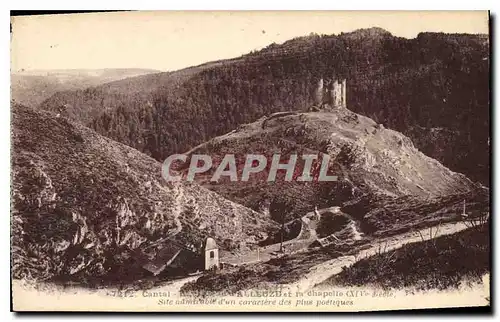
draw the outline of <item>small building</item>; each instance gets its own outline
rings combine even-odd
[[[204,261],[205,265],[204,266],[205,270],[210,270],[214,268],[218,268],[220,267],[219,258],[219,253],[217,245],[214,239],[210,237],[206,239],[204,250]]]
[[[182,248],[178,247],[178,245],[170,244],[158,251],[158,252],[154,259],[145,261],[147,262],[141,266],[156,276],[165,270],[169,266],[172,264],[182,251]]]
[[[162,274],[162,275],[183,276],[203,269],[199,254],[177,243],[167,241],[167,242],[161,245],[152,259],[146,257],[143,261],[142,267],[151,273],[155,276]]]

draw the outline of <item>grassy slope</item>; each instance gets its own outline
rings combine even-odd
[[[347,202],[342,205],[341,210],[355,218],[361,220],[361,228],[366,234],[377,236],[388,236],[406,232],[414,228],[423,228],[441,223],[461,220],[459,215],[462,213],[463,203],[465,200],[467,212],[474,216],[478,216],[489,211],[489,197],[487,189],[479,188],[469,192],[424,199],[412,196],[406,196],[395,198],[384,196],[363,196]]]
[[[376,255],[361,260],[352,266],[345,269],[339,274],[320,284],[324,286],[332,286],[336,285],[353,286],[372,285],[376,287],[389,288],[444,289],[458,287],[462,281],[475,282],[480,282],[483,274],[490,272],[490,233],[489,224],[467,229],[459,233],[439,237],[434,240],[408,244],[394,251]]]

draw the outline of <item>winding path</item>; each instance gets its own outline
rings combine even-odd
[[[455,222],[438,225],[393,236],[376,241],[369,249],[362,250],[355,256],[343,256],[322,263],[311,268],[309,272],[302,278],[298,281],[287,286],[292,290],[297,291],[306,291],[312,289],[318,284],[335,275],[340,273],[345,265],[349,267],[361,259],[375,255],[379,253],[385,253],[402,247],[407,244],[422,241],[422,235],[425,240],[429,240],[430,229],[434,230],[432,239],[442,236],[454,234],[468,228],[464,222]]]
[[[326,207],[328,208],[317,209],[307,213],[301,217],[301,229],[298,235],[294,238],[283,242],[283,246],[286,254],[290,254],[305,250],[311,244],[318,239],[316,228],[320,218],[324,213],[329,212],[335,215],[340,215],[345,217],[352,221],[350,225],[355,239],[361,239],[362,232],[359,232],[356,226],[356,221],[350,216],[344,213],[340,212],[340,207]],[[261,261],[267,261],[276,256],[280,249],[280,243],[277,243],[262,247],[257,250],[248,251],[248,252],[235,255],[233,254],[226,254],[225,256],[221,256],[221,261],[235,265],[249,264]]]

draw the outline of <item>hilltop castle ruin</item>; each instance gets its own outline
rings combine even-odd
[[[319,110],[327,108],[339,108],[343,107],[346,108],[346,79],[339,80],[334,78],[324,80],[322,77],[318,82],[315,93],[315,105],[314,103],[315,110]]]

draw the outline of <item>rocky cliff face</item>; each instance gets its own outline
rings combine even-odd
[[[189,245],[199,245],[208,235],[214,238],[229,251],[239,248],[247,248],[265,238],[267,229],[275,225],[268,217],[236,204],[195,184],[180,183],[168,186],[161,177],[161,164],[134,149],[100,136],[91,130],[50,113],[37,111],[15,104],[12,107],[12,204],[11,208],[13,273],[14,278],[42,280],[63,278],[73,280],[83,280],[90,277],[96,278],[133,279],[135,274],[127,271],[126,266],[134,264],[134,257],[141,249],[169,236],[176,236],[176,240]]]

